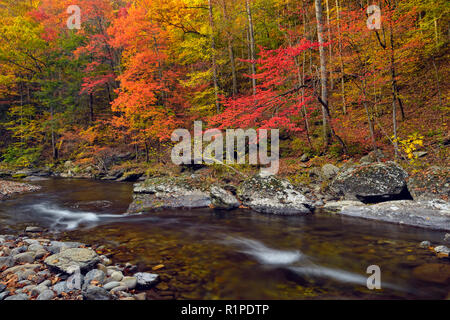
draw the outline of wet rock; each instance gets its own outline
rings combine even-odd
[[[48,251],[54,254],[59,253],[64,250],[72,248],[77,248],[83,245],[82,243],[76,242],[65,242],[55,241],[51,241],[49,246],[47,248]]]
[[[18,300],[29,300],[29,299],[28,295],[21,293],[22,294],[18,294],[10,296],[4,299],[5,301],[9,300],[7,301]]]
[[[4,291],[6,292],[0,293],[0,301],[4,300],[9,294],[9,291]]]
[[[35,255],[31,252],[23,252],[25,253],[20,253],[14,256],[13,259],[16,264],[19,263],[32,263],[35,259]]]
[[[12,267],[14,266],[14,262],[12,257],[0,257],[0,269],[5,267],[8,268]]]
[[[133,276],[137,279],[137,288],[140,289],[146,289],[150,288],[154,285],[159,281],[159,276],[158,274],[148,273],[137,273]]]
[[[36,182],[49,180],[49,179],[44,177],[38,176],[29,176],[25,178],[22,180],[29,182]]]
[[[114,298],[108,291],[103,288],[94,286],[90,286],[87,290],[82,293],[84,299],[89,300],[111,300]]]
[[[117,179],[117,181],[128,182],[135,182],[145,174],[142,172],[125,172],[121,177]]]
[[[100,285],[103,284],[106,276],[104,272],[100,270],[96,269],[93,269],[86,274],[84,280],[84,285],[85,287],[90,286],[93,281]]]
[[[102,287],[106,290],[108,290],[108,291],[120,286],[121,284],[120,282],[116,281],[112,281],[107,283]]]
[[[435,246],[434,251],[437,253],[443,253],[448,255],[449,253],[450,255],[450,249],[448,247],[441,245],[436,247]]]
[[[122,281],[123,277],[123,276],[122,272],[118,271],[113,271],[110,276],[110,279],[113,281],[118,281],[118,282]]]
[[[329,180],[333,179],[338,173],[339,172],[339,168],[331,164],[325,164],[321,169],[321,174],[324,179]]]
[[[367,203],[374,203],[392,200],[409,200],[411,197],[407,189],[406,183],[407,173],[397,164],[393,162],[388,162],[384,163],[376,163],[365,165],[360,165],[354,166],[346,170],[340,172],[332,182],[329,189],[338,196],[342,196],[346,200],[358,200]]]
[[[0,293],[1,293],[8,287],[6,285],[0,283]]]
[[[231,210],[239,207],[240,206],[240,202],[229,192],[222,188],[218,186],[213,186],[210,188],[210,192],[211,202],[214,208],[224,210]]]
[[[128,290],[128,287],[125,285],[122,284],[110,290],[110,292],[114,294],[116,293],[120,293],[125,291]]]
[[[130,290],[136,288],[137,282],[137,281],[136,277],[124,277],[121,282],[121,284],[125,286]]]
[[[86,271],[93,269],[96,264],[100,262],[100,260],[96,252],[90,249],[80,248],[71,248],[50,256],[45,259],[45,263],[51,268],[53,268],[65,273],[70,273],[70,269],[76,266],[80,268],[81,272]]]
[[[408,189],[415,201],[416,200],[422,201],[438,199],[446,201],[449,201],[450,197],[450,170],[447,168],[435,167],[431,167],[423,172],[418,172],[413,174],[408,180]]]
[[[22,272],[26,270],[35,270],[40,268],[42,266],[39,264],[23,264],[25,265],[20,265],[9,268],[3,271],[3,274],[6,275],[12,273]]]
[[[54,292],[52,290],[46,289],[48,290],[45,290],[38,296],[36,300],[52,300],[55,296]]]
[[[34,243],[29,245],[28,250],[29,251],[35,252],[40,250],[44,250],[44,247],[38,243]]]
[[[128,212],[133,213],[157,209],[168,208],[200,208],[209,207],[211,200],[209,194],[199,188],[193,186],[194,181],[192,181],[186,178],[166,178],[153,178],[137,184],[135,184],[134,189],[133,201],[128,210]]]
[[[394,201],[384,202],[372,205],[351,205],[343,206],[336,212],[343,215],[348,216],[388,222],[419,227],[428,228],[439,230],[450,230],[450,210],[437,206],[433,203],[425,203],[406,200],[402,200],[400,201]]]
[[[258,174],[251,178],[246,180],[239,186],[237,194],[243,205],[248,207],[258,212],[272,214],[284,215],[307,214],[312,212],[312,202],[296,189],[292,184],[285,180],[283,180],[271,175],[264,175]]]
[[[415,268],[413,271],[413,275],[417,278],[423,281],[441,284],[450,284],[450,264],[444,264],[430,263],[428,264],[424,264]]]
[[[446,242],[449,242],[450,244],[450,233],[446,233],[444,236],[444,239],[442,239]]]
[[[429,241],[422,241],[419,245],[419,247],[424,248],[429,248],[431,246],[431,242]]]
[[[327,202],[323,207],[324,211],[335,212],[341,212],[345,207],[354,206],[358,207],[359,206],[364,206],[364,203],[363,203],[359,201],[345,200],[341,200],[343,201],[335,201]]]
[[[27,228],[26,226],[25,232],[30,233],[36,233],[43,232],[44,230],[43,228],[35,226],[28,226]]]

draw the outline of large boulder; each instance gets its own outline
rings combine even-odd
[[[101,259],[94,250],[83,248],[71,248],[50,256],[46,258],[44,262],[51,268],[58,270],[58,271],[70,274],[74,271],[74,267],[79,267],[81,272],[88,271],[92,269],[99,263]]]
[[[447,168],[443,168],[434,166],[427,169],[427,170],[415,173],[407,180],[408,189],[414,199],[422,201],[438,199],[442,200],[449,201],[450,197],[450,170]]]
[[[354,201],[340,201],[326,204],[323,209],[326,211],[337,213],[346,216],[362,218],[373,220],[389,222],[399,224],[441,230],[450,230],[450,205],[444,202],[435,201],[423,202],[417,202],[409,200],[401,200],[399,201],[391,201],[370,205]]]
[[[210,195],[213,207],[216,209],[223,210],[231,210],[239,207],[240,206],[240,202],[238,201],[234,195],[233,195],[228,191],[218,186],[212,186],[210,189]]]
[[[406,200],[411,198],[407,188],[406,179],[408,175],[399,165],[394,162],[387,162],[385,163],[375,163],[363,165],[356,165],[340,172],[330,185],[330,189],[335,195],[340,196],[347,200],[359,200],[366,203],[374,203],[392,200]]]
[[[129,213],[133,213],[158,209],[169,208],[189,208],[187,209],[210,207],[211,201],[209,193],[202,189],[201,182],[181,177],[177,178],[164,177],[162,178],[151,178],[141,183],[135,184],[134,189],[133,201],[128,210]]]
[[[258,212],[271,214],[284,215],[307,214],[312,212],[313,207],[311,202],[298,190],[289,182],[278,178],[272,175],[264,175],[258,174],[249,179],[245,180],[238,188],[238,196],[244,205]]]

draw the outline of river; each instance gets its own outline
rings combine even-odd
[[[144,272],[158,265],[165,265],[157,271],[161,276],[162,282],[147,294],[154,299],[411,299],[443,299],[450,292],[446,284],[427,281],[419,277],[412,271],[418,266],[428,263],[440,263],[437,257],[425,249],[418,248],[418,244],[425,239],[438,244],[445,234],[441,232],[319,213],[303,217],[280,217],[263,215],[242,210],[227,212],[214,212],[210,210],[180,210],[131,215],[125,213],[132,197],[132,183],[52,179],[36,183],[43,187],[39,192],[21,195],[0,203],[0,232],[22,232],[27,225],[36,225],[48,228],[55,239],[79,241],[89,244],[102,244],[112,251],[114,261],[135,263]],[[382,290],[369,290],[366,285],[367,268],[372,265],[380,266]]]

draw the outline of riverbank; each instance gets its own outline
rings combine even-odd
[[[24,236],[0,235],[0,300],[143,300],[147,298],[145,291],[157,284],[159,280],[159,275],[154,273],[137,272],[137,267],[129,263],[123,264],[114,263],[107,255],[104,247],[94,246],[90,247],[85,244],[77,242],[65,242],[52,240],[38,227],[28,227]]]
[[[318,167],[304,168],[297,172],[282,170],[279,176],[267,176],[258,174],[258,168],[246,167],[240,171],[236,169],[230,170],[226,167],[208,166],[202,165],[174,167],[168,166],[149,169],[145,172],[134,167],[120,170],[115,167],[101,174],[93,172],[92,167],[81,168],[68,161],[54,170],[47,169],[32,169],[4,172],[3,176],[7,175],[36,183],[49,177],[91,179],[122,182],[127,181],[135,182],[133,200],[128,209],[129,214],[165,209],[183,209],[210,208],[216,210],[224,210],[247,209],[265,214],[282,215],[302,215],[323,211],[334,214],[439,230],[450,231],[450,172],[448,168],[433,166],[420,171],[408,172],[395,162],[378,162],[374,159],[365,159],[362,163],[345,162],[337,166],[328,163]]]

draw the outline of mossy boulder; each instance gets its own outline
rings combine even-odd
[[[239,186],[237,194],[243,205],[248,207],[258,212],[270,214],[284,215],[310,214],[313,210],[312,202],[308,199],[287,180],[280,179],[272,175],[264,175],[258,174],[246,180]]]
[[[205,187],[203,187],[201,182],[193,179],[189,179],[185,177],[159,177],[145,180],[145,181],[134,185],[133,203],[129,206],[128,212],[133,213],[158,209],[183,208],[189,208],[187,209],[209,207],[211,203],[211,198]]]
[[[439,199],[440,200],[449,201],[450,197],[450,170],[447,168],[433,166],[424,171],[419,172],[412,175],[407,181],[408,189],[414,199],[414,200],[423,201]]]
[[[406,179],[408,175],[399,165],[394,162],[387,162],[385,163],[376,163],[356,165],[340,172],[334,179],[330,185],[330,189],[336,196],[340,196],[346,200],[358,200],[367,203],[374,203],[392,200],[407,200],[411,199],[407,186]]]

